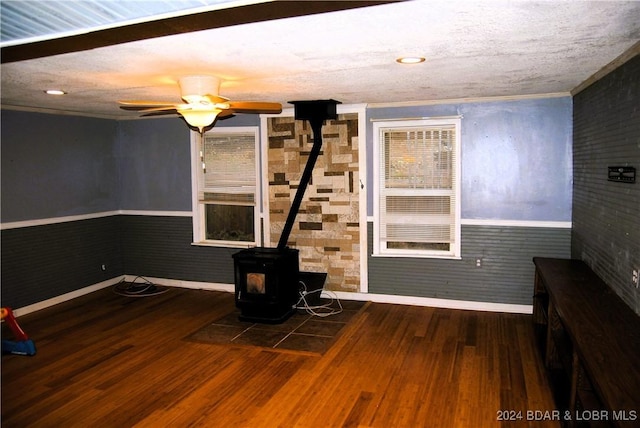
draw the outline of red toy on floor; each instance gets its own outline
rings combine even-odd
[[[0,309],[1,319],[6,321],[13,332],[16,340],[14,341],[6,340],[2,339],[2,353],[31,356],[35,355],[36,351],[34,342],[28,338],[27,334],[21,329],[16,320],[11,309],[7,307],[3,307]]]

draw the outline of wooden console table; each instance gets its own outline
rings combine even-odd
[[[538,341],[556,398],[556,405],[569,417],[562,419],[570,426],[609,426],[640,427],[640,317],[582,261],[576,260],[543,258],[535,257],[535,288],[533,306],[533,319],[537,334]]]

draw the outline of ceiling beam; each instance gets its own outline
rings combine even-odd
[[[287,18],[331,12],[398,2],[398,0],[361,1],[357,0],[331,1],[277,1],[253,4],[146,22],[131,25],[95,31],[77,35],[4,47],[0,53],[1,63],[8,63],[73,52],[82,51],[129,42],[216,28]]]

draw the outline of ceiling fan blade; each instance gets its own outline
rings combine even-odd
[[[175,102],[163,102],[159,101],[139,100],[120,100],[119,103],[125,106],[157,107],[164,106],[172,106],[176,104]]]
[[[175,105],[160,107],[146,108],[140,111],[144,113],[152,112],[156,112],[165,111],[176,110],[179,108],[183,108],[185,107],[181,105],[177,105],[173,104]]]
[[[282,113],[282,107],[280,103],[267,102],[245,101],[230,101],[229,104],[231,109],[237,112],[242,113]]]
[[[148,106],[134,106],[126,105],[122,105],[121,104],[120,109],[130,111],[139,111],[148,108]]]
[[[149,112],[158,111],[175,110],[177,106],[174,103],[173,105],[167,106],[156,107],[148,106],[120,106],[121,109],[132,111]]]
[[[173,110],[155,111],[149,112],[141,115],[141,117],[155,116],[168,115],[174,115],[179,113],[176,109],[171,109]]]
[[[208,99],[212,104],[225,103],[229,101],[230,99],[219,95],[207,94],[203,96]]]
[[[218,119],[224,119],[229,118],[235,116],[233,110],[222,110],[217,116]]]

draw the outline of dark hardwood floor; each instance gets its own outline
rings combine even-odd
[[[531,316],[441,309],[371,303],[344,330],[337,342],[322,356],[251,348],[194,343],[183,339],[211,321],[234,310],[233,294],[174,288],[163,295],[145,298],[127,298],[106,289],[17,319],[37,345],[36,357],[2,356],[2,427],[157,427],[170,426],[245,427],[459,427],[558,426],[556,422],[527,421],[527,411],[552,411],[554,406],[540,358],[535,349]],[[497,421],[503,410],[522,412],[522,420]]]

